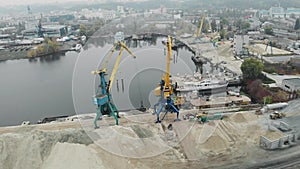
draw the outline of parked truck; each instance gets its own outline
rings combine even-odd
[[[285,118],[285,114],[280,112],[275,111],[275,113],[274,111],[271,115],[270,113],[270,119],[274,120],[283,118],[284,116]]]

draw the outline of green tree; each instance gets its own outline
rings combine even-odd
[[[225,39],[226,32],[223,28],[220,32],[220,39]]]
[[[58,50],[58,43],[55,41],[53,41],[49,39],[48,41],[47,39],[47,42],[46,46],[47,44],[47,49],[48,51],[46,52],[57,52]]]
[[[239,19],[235,21],[234,24],[238,29],[241,29],[242,28],[242,24],[243,24],[241,19]]]
[[[266,26],[264,29],[265,34],[272,35],[274,35],[273,28],[270,26]]]
[[[241,26],[242,29],[246,29],[250,28],[250,23],[248,22],[243,22]]]
[[[294,29],[296,30],[300,29],[300,18],[297,18]]]
[[[263,98],[265,104],[271,104],[272,102],[272,96],[267,96]]]
[[[87,29],[85,25],[81,24],[80,25],[79,33],[82,37],[82,35],[86,35],[87,33]]]
[[[260,60],[253,58],[247,58],[249,59],[245,59],[241,66],[242,74],[243,72],[243,77],[245,81],[257,79],[261,73],[263,69],[263,64]]]

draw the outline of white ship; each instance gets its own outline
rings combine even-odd
[[[218,91],[223,92],[221,91],[226,91],[226,90],[228,83],[229,82],[221,80],[215,79],[207,79],[197,82],[184,82],[183,85],[178,85],[177,90],[178,91],[182,92],[199,91]]]
[[[195,91],[202,92],[207,92],[214,93],[225,92],[227,89],[228,83],[229,82],[224,79],[218,78],[203,78],[195,76],[191,77],[192,76],[187,76],[183,77],[174,77],[172,81],[177,84],[177,86],[176,90],[179,92],[191,92]]]

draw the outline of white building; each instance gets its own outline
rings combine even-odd
[[[124,6],[117,6],[117,11],[120,15],[121,14],[125,13]]]
[[[293,14],[296,18],[299,17],[300,17],[300,8],[287,8],[286,11],[286,16],[287,18],[291,18]]]
[[[280,7],[272,7],[269,9],[269,13],[272,18],[285,18],[285,12],[284,8]]]
[[[234,41],[233,50],[236,56],[237,55],[239,56],[244,54],[246,50],[245,47],[245,46],[249,45],[249,35],[234,35]]]

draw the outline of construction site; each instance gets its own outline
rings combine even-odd
[[[174,61],[176,50],[181,45],[176,40],[180,41],[200,59],[204,62],[209,62],[212,68],[204,68],[205,71],[211,70],[211,72],[202,72],[204,78],[216,70],[224,74],[221,79],[226,80],[241,76],[242,72],[240,68],[242,61],[235,58],[232,53],[231,42],[227,41],[220,43],[217,48],[212,42],[204,42],[207,37],[200,37],[203,20],[198,29],[191,27],[189,32],[197,32],[190,39],[186,39],[171,35],[172,30],[162,24],[169,24],[167,17],[165,21],[160,20],[157,32],[151,33],[149,20],[125,20],[121,22],[126,31],[117,31],[109,34],[109,38],[112,42],[107,54],[99,65],[90,69],[95,77],[96,88],[93,100],[96,110],[90,114],[78,113],[77,115],[55,119],[51,122],[31,125],[25,122],[21,126],[0,127],[0,168],[7,169],[59,169],[68,168],[77,169],[88,168],[92,169],[139,168],[147,169],[190,168],[273,168],[300,167],[299,160],[300,127],[298,121],[300,114],[299,99],[283,104],[252,104],[250,98],[237,92],[228,93],[227,88],[228,83],[217,83],[215,88],[205,88],[211,84],[202,86],[196,81],[188,84],[185,79],[177,83],[172,76],[172,69],[177,69]],[[126,91],[123,80],[116,81],[121,74],[118,69],[122,62],[122,56],[130,60],[139,59],[139,53],[132,49],[126,40],[149,39],[153,41],[152,37],[163,37],[161,53],[164,53],[163,71],[162,76],[157,79],[155,87],[151,91],[157,98],[150,108],[143,108],[143,101],[140,109],[125,111],[120,110],[113,96],[118,91]],[[214,90],[221,85],[225,85],[226,90],[222,96],[214,95],[202,95],[201,91]],[[94,38],[104,38],[115,24],[111,24],[98,32]],[[141,33],[137,30],[130,29],[133,25],[144,28],[148,33]],[[203,42],[199,43],[187,43],[199,37]],[[174,27],[180,29],[184,24],[177,21]],[[159,26],[163,27],[160,33]],[[191,89],[186,85],[192,85]]]

